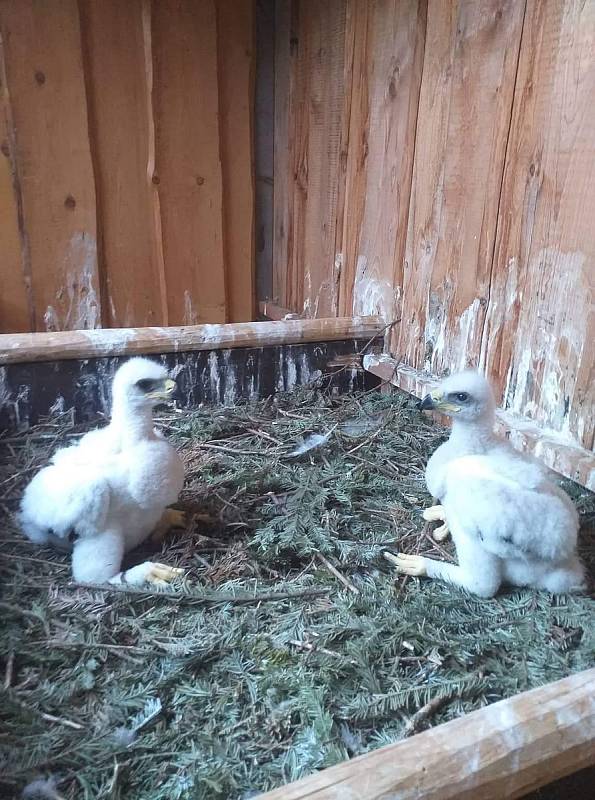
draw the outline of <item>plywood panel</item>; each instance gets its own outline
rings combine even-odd
[[[217,31],[219,110],[219,126],[223,187],[223,230],[227,285],[228,319],[232,322],[252,321],[255,316],[254,231],[253,111],[254,99],[255,43],[255,12],[253,0],[217,0]]]
[[[96,214],[93,175],[89,144],[77,0],[63,0],[57,4],[32,0],[1,0],[0,5],[0,28],[4,44],[7,80],[15,127],[24,216],[30,248],[31,275],[36,329],[93,328],[101,324],[100,300],[96,248]]]
[[[353,3],[351,11],[354,30],[353,76],[344,218],[344,232],[341,250],[341,310],[345,313],[379,313],[390,322],[398,316],[403,279],[403,265],[414,149],[415,131],[422,70],[426,17],[424,1],[379,0],[370,4]]]
[[[151,173],[150,108],[147,87],[142,0],[81,0],[80,7],[85,57],[86,79],[92,149],[95,174],[99,227],[99,254],[106,301],[105,323],[112,327],[160,325],[165,323],[161,293],[160,265],[155,240],[157,233],[154,223],[154,186]]]
[[[154,181],[157,186],[160,203],[169,324],[194,324],[200,322],[225,322],[226,312],[222,220],[222,180],[219,148],[216,10],[214,0],[158,0],[152,4],[153,101],[156,157]]]
[[[484,340],[485,358],[490,373],[502,391],[506,407],[565,434],[592,449],[595,423],[595,376],[593,343],[595,339],[595,227],[592,220],[595,203],[595,4],[570,0],[554,3],[528,1],[508,154],[501,201],[500,223],[494,263],[493,282]]]
[[[403,291],[402,321],[397,350],[413,366],[438,374],[479,361],[480,342],[489,289],[499,198],[509,127],[525,3],[518,0],[460,0],[450,3],[431,0],[428,5],[427,33],[415,148],[415,159]]]
[[[20,184],[16,154],[15,134],[10,103],[10,98],[5,76],[4,48],[0,37],[0,255],[0,279],[2,287],[0,294],[0,332],[4,333],[29,331],[33,324],[33,311],[30,295],[30,282],[26,281],[26,260],[28,256],[22,223],[19,226],[19,218],[22,214]]]

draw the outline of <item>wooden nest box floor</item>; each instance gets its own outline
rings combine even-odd
[[[367,319],[285,322],[148,331],[34,335],[0,339],[4,382],[0,469],[3,612],[3,791],[10,797],[39,774],[55,781],[56,796],[105,796],[151,800],[177,798],[241,798],[270,788],[263,797],[287,800],[514,798],[593,765],[595,741],[595,671],[593,666],[593,600],[511,591],[486,602],[445,586],[395,578],[380,553],[388,546],[452,557],[449,545],[437,545],[419,520],[426,501],[422,467],[445,431],[417,413],[405,392],[377,392],[378,377],[366,369],[382,351],[382,321]],[[70,440],[109,411],[109,380],[122,357],[141,352],[162,356],[179,374],[183,406],[158,420],[186,460],[187,483],[180,502],[189,515],[188,531],[165,541],[160,559],[187,569],[187,580],[165,592],[88,588],[70,584],[67,558],[32,546],[19,535],[11,519],[24,484],[57,446]],[[589,492],[572,486],[586,533],[595,508]],[[592,535],[583,542],[585,561],[594,566]]]

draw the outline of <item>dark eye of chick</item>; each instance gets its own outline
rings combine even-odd
[[[148,379],[142,379],[136,382],[136,386],[143,392],[147,392],[151,391],[154,387],[155,381]]]
[[[460,402],[466,402],[469,398],[469,397],[468,393],[462,392],[456,394],[456,399]]]

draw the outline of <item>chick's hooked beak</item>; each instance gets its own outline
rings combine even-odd
[[[455,414],[460,411],[460,407],[448,401],[440,390],[434,390],[428,394],[419,402],[418,407],[421,410],[434,410],[449,414]]]
[[[169,400],[174,393],[177,387],[177,382],[169,378],[164,380],[161,386],[150,393],[150,398],[157,400]]]
[[[417,407],[418,409],[423,411],[426,410],[433,410],[435,407],[435,403],[433,398],[431,394],[427,394],[418,402]]]

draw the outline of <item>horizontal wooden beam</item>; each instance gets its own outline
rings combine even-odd
[[[534,421],[522,416],[514,414],[499,408],[496,412],[496,429],[503,437],[508,439],[518,451],[531,453],[549,468],[575,481],[591,490],[595,490],[595,453],[582,447],[563,434],[542,427]],[[377,356],[372,354],[364,356],[364,368],[372,374],[418,397],[425,394],[437,385],[439,381],[435,377],[399,364],[395,359],[386,355]]]
[[[262,795],[259,800],[398,800],[488,800],[513,799],[595,763],[595,668],[493,704],[417,735],[322,771],[307,778]]]
[[[361,317],[296,320],[226,324],[210,324],[189,326],[142,328],[103,329],[38,333],[6,334],[0,335],[0,364],[106,357],[126,355],[196,351],[248,347],[264,347],[273,345],[372,338],[382,333],[385,324],[380,317]]]

